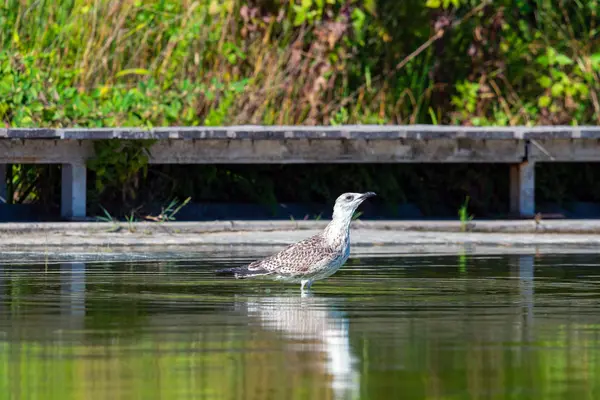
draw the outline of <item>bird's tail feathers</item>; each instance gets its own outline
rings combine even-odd
[[[260,269],[255,269],[251,270],[246,267],[237,267],[233,268],[228,268],[216,270],[215,274],[219,276],[233,276],[238,279],[242,279],[255,277],[268,275],[272,272],[266,270]]]

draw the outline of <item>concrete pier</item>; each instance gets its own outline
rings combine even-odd
[[[83,163],[75,164],[62,164],[61,189],[61,216],[66,219],[76,220],[85,218],[86,214],[86,207],[87,169]]]
[[[358,125],[320,127],[299,126],[164,127],[147,130],[126,128],[102,129],[42,129],[16,128],[0,129],[0,165],[15,163],[63,164],[61,214],[66,219],[78,219],[86,216],[86,161],[94,157],[94,140],[129,140],[152,139],[157,140],[150,149],[150,164],[208,164],[231,163],[280,164],[301,163],[503,163],[510,167],[510,209],[516,216],[531,217],[535,212],[535,162],[584,162],[600,160],[600,126],[478,127],[416,125],[402,126],[388,125],[382,126]]]
[[[524,217],[532,217],[535,213],[535,163],[532,161],[515,164],[510,165],[510,210],[512,214]]]

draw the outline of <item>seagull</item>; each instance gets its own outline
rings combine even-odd
[[[337,198],[334,206],[332,219],[325,229],[321,232],[289,246],[279,252],[265,258],[257,260],[247,265],[240,267],[217,270],[217,275],[233,275],[236,279],[259,278],[269,278],[279,281],[294,283],[301,283],[301,293],[309,289],[314,281],[324,279],[334,274],[348,259],[350,252],[350,224],[355,211],[362,202],[376,194],[372,192],[364,193],[344,193]]]

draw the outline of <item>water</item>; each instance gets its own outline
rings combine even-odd
[[[370,258],[354,258],[331,279],[314,284],[312,296],[301,298],[298,286],[267,282],[253,283],[213,277],[212,269],[241,264],[250,260],[207,258],[176,261],[34,264],[30,261],[0,265],[0,399],[453,399],[600,398],[600,255],[523,255],[472,256],[468,255]]]

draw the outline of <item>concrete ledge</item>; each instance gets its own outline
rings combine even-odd
[[[192,249],[202,246],[229,248],[244,246],[283,246],[307,237],[322,230],[327,221],[262,221],[256,222],[224,221],[214,222],[133,223],[133,225],[89,222],[71,223],[0,224],[0,250],[24,251],[30,248],[66,248],[71,247],[130,248],[149,247],[163,248],[171,246]],[[600,220],[587,221],[550,221],[537,224],[532,221],[484,221],[468,224],[466,233],[459,222],[453,221],[355,221],[352,232],[352,242],[354,246],[365,247],[397,248],[401,246],[446,246],[450,245],[531,247],[556,245],[581,246],[596,249],[600,246]]]

